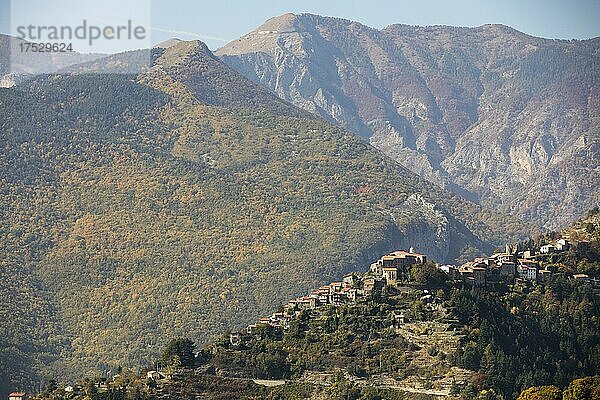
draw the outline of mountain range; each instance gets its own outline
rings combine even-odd
[[[573,221],[600,202],[600,62],[600,38],[585,40],[558,40],[533,37],[503,25],[486,25],[474,28],[439,26],[420,27],[395,24],[380,30],[371,28],[354,21],[308,14],[287,14],[271,19],[257,29],[217,50],[216,54],[234,69],[295,105],[352,131],[402,165],[430,181],[484,206],[508,213],[548,229],[556,229]]]
[[[351,132],[296,107],[228,67],[201,42],[173,41],[167,46],[112,55],[71,66],[59,74],[41,75],[11,88],[0,89],[0,249],[0,321],[0,384],[3,389],[29,387],[52,378],[78,377],[94,371],[116,371],[118,367],[150,365],[168,338],[185,334],[200,343],[229,327],[240,327],[286,300],[358,268],[378,255],[399,248],[413,247],[439,262],[465,259],[491,251],[495,246],[531,235],[529,225],[471,202],[412,173]],[[153,60],[134,74],[136,63]]]
[[[74,51],[56,52],[43,52],[25,51],[21,46],[32,43],[25,40],[4,34],[0,34],[0,87],[12,87],[38,74],[45,74],[63,69],[73,65],[107,56],[105,54],[95,53],[85,54]]]

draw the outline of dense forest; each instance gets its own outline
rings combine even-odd
[[[361,267],[383,252],[412,245],[440,260],[462,259],[486,252],[509,238],[525,238],[530,228],[514,220],[482,208],[427,183],[390,160],[352,134],[298,110],[234,73],[197,41],[153,53],[154,66],[141,74],[87,74],[85,68],[69,73],[39,77],[13,89],[0,89],[0,255],[0,318],[3,322],[0,340],[0,383],[3,391],[35,387],[51,378],[74,378],[97,370],[116,371],[119,365],[142,366],[152,362],[170,337],[186,334],[199,343],[214,337],[228,327],[239,327],[291,297]],[[106,63],[118,64],[137,57],[133,54]]]
[[[468,327],[460,347],[453,357],[457,365],[481,373],[486,386],[510,396],[529,386],[553,384],[564,388],[573,379],[581,376],[598,374],[600,366],[600,323],[599,318],[600,300],[592,288],[567,282],[565,278],[556,278],[532,290],[518,287],[513,291],[502,295],[491,293],[458,292],[451,300],[460,321]]]

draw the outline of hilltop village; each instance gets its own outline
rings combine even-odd
[[[588,266],[589,274],[596,278],[595,264],[582,260],[582,241],[575,238],[573,245],[563,238],[533,249],[532,243],[510,246],[485,258],[478,258],[460,265],[441,265],[433,263],[412,248],[383,255],[362,273],[350,273],[305,295],[290,300],[276,312],[234,332],[228,330],[198,351],[189,338],[172,338],[159,360],[140,372],[122,369],[111,379],[99,375],[74,384],[62,385],[52,382],[36,399],[106,400],[132,398],[154,400],[189,398],[216,399],[382,399],[481,399],[498,400],[513,398],[522,390],[533,385],[534,381],[517,381],[537,370],[549,376],[559,371],[567,371],[567,375],[557,383],[565,388],[573,378],[594,375],[597,368],[593,357],[597,335],[587,324],[597,313],[598,280],[581,273],[565,273],[564,260],[573,256],[577,266]],[[487,375],[486,365],[506,365],[506,369]],[[25,400],[24,393],[14,392],[10,400]],[[569,356],[580,361],[579,366],[572,371]],[[531,322],[539,323],[539,329],[531,331]],[[501,339],[510,335],[513,339],[507,345]],[[513,343],[521,343],[518,348],[511,347]]]
[[[413,265],[428,264],[426,255],[415,252],[413,247],[408,251],[397,251],[384,255],[370,266],[368,271],[363,274],[354,272],[344,275],[342,280],[322,286],[308,294],[288,301],[284,306],[284,310],[259,319],[256,323],[247,326],[245,330],[239,333],[232,333],[230,339],[232,345],[238,345],[244,333],[251,335],[263,324],[279,329],[287,329],[291,320],[304,310],[312,310],[329,305],[340,305],[357,302],[389,285],[398,289],[410,282],[410,270]],[[542,245],[536,250],[531,249],[519,251],[517,246],[506,245],[504,252],[498,252],[486,258],[478,258],[460,265],[445,265],[435,264],[435,268],[444,273],[445,280],[451,283],[483,290],[488,287],[518,283],[533,283],[544,280],[557,271],[552,267],[547,268],[543,266],[550,256],[567,252],[572,246],[567,239],[562,238],[553,243]],[[591,279],[587,274],[577,273],[570,275],[571,280],[598,284],[597,279]],[[430,294],[425,293],[426,300],[435,298]],[[399,314],[396,319],[403,322],[404,316]]]

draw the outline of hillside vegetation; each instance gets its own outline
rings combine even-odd
[[[460,400],[595,400],[600,389],[599,370],[600,341],[599,302],[596,283],[568,280],[565,274],[557,273],[543,282],[473,289],[444,279],[444,275],[431,264],[416,264],[411,267],[409,280],[401,286],[391,284],[372,291],[361,291],[370,274],[355,274],[351,288],[359,293],[355,300],[338,301],[307,308],[289,303],[279,315],[288,323],[256,323],[238,331],[227,330],[218,338],[201,347],[188,338],[176,338],[169,341],[161,356],[139,374],[125,368],[108,380],[97,373],[69,386],[75,389],[65,398],[101,400],[140,399],[241,399],[370,400],[393,399],[420,400],[442,398]],[[51,382],[39,400],[64,399],[67,383]]]
[[[233,72],[198,42],[183,42],[169,49],[152,49],[153,67],[138,75],[87,73],[85,66],[73,73],[40,77],[17,88],[0,90],[0,255],[0,311],[3,333],[0,338],[0,374],[3,389],[30,387],[49,378],[79,377],[89,371],[116,371],[118,367],[150,364],[170,337],[184,334],[201,343],[227,328],[241,326],[286,299],[331,280],[386,251],[412,245],[440,260],[451,260],[487,251],[508,238],[523,237],[529,230],[520,223],[477,206],[418,178],[350,133],[296,109]],[[136,58],[136,54],[119,58],[122,64]]]

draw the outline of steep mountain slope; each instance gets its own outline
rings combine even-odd
[[[496,243],[528,233],[522,225],[442,190],[402,168],[352,134],[296,108],[242,77],[220,61],[201,42],[181,42],[165,49],[152,49],[153,67],[138,75],[110,74],[146,57],[135,52],[110,57],[72,69],[75,73],[40,77],[18,87],[0,90],[0,254],[4,254],[0,275],[1,316],[19,316],[7,327],[0,351],[1,374],[13,385],[31,385],[37,377],[80,376],[88,371],[151,363],[168,336],[187,335],[200,342],[229,326],[241,326],[281,302],[340,275],[393,248],[413,246],[437,260],[449,260],[487,251]],[[16,331],[30,320],[38,321],[31,334]],[[17,366],[10,357],[15,353],[24,361]],[[87,74],[103,68],[103,74]]]
[[[600,85],[600,39],[581,41],[564,41],[535,38],[501,25],[487,25],[476,28],[391,26],[379,31],[348,20],[304,14],[300,15],[288,14],[271,19],[254,31],[215,52],[228,64],[249,78],[269,88],[282,98],[354,131],[403,165],[424,177],[484,205],[520,216],[549,228],[555,228],[573,221],[585,211],[600,203]]]

